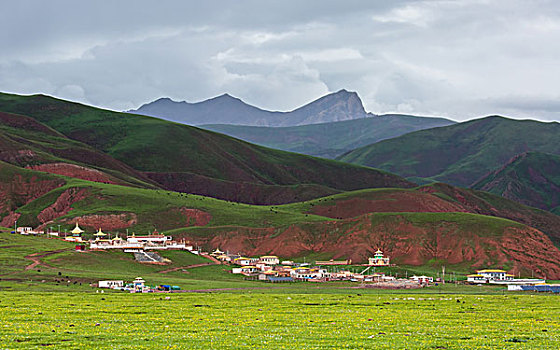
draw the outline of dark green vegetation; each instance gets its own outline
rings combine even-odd
[[[93,173],[98,173],[100,178],[104,177],[104,181],[151,188],[157,187],[148,177],[98,150],[81,142],[70,139],[62,134],[30,117],[14,114],[0,112],[0,160],[19,166],[28,167],[40,166],[42,164],[58,164],[62,163],[74,166],[74,172],[79,174],[78,167],[86,167]]]
[[[513,159],[501,168],[491,173],[473,185],[473,188],[497,194],[509,199],[531,206],[556,212],[560,209],[560,156],[551,154],[531,152],[521,154]]]
[[[554,297],[544,295],[484,296],[457,295],[452,297],[427,295],[339,295],[317,294],[311,295],[261,294],[257,292],[245,295],[227,293],[172,295],[168,300],[159,295],[86,294],[2,293],[3,306],[0,310],[4,325],[0,333],[3,346],[10,348],[52,347],[57,348],[74,348],[152,349],[156,348],[223,349],[316,349],[367,348],[400,349],[525,349],[529,348],[554,349],[560,347],[560,327],[556,321],[560,316],[560,310]]]
[[[560,154],[560,124],[555,122],[549,123],[526,120],[515,120],[493,116],[444,127],[419,131],[357,149],[339,158],[339,160],[380,168],[408,178],[419,177],[466,187],[471,186],[484,176],[507,162],[519,154],[530,151]]]
[[[294,202],[349,190],[373,187],[411,187],[410,183],[397,176],[370,168],[358,166],[265,148],[201,129],[153,118],[103,110],[40,95],[24,96],[0,94],[0,111],[21,115],[33,118],[40,124],[33,132],[48,132],[49,136],[31,135],[36,142],[28,148],[21,145],[30,131],[25,129],[18,134],[19,139],[5,137],[7,153],[2,159],[8,161],[16,158],[18,166],[53,160],[41,156],[35,158],[27,149],[47,151],[36,144],[44,138],[53,143],[47,147],[63,149],[58,153],[53,151],[58,158],[63,158],[59,153],[67,152],[70,162],[116,170],[124,164],[129,167],[127,175],[141,171],[138,181],[149,179],[165,189],[193,193],[231,200],[257,204]],[[103,152],[104,164],[97,164],[90,161],[95,150]],[[31,154],[25,160],[17,154]],[[73,142],[74,148],[69,150],[66,144]],[[77,149],[87,149],[89,153],[73,151]]]
[[[456,123],[442,118],[433,118],[402,115],[384,115],[345,121],[288,127],[265,127],[221,124],[207,125],[201,125],[202,128],[218,132],[253,143],[277,149],[328,158],[334,158],[359,147],[377,142],[381,140],[393,138],[413,131],[449,125]]]

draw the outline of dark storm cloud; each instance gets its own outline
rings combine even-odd
[[[3,5],[0,15],[0,90],[21,93],[44,93],[115,109],[129,109],[162,96],[183,100],[196,101],[227,92],[253,104],[270,109],[289,110],[329,92],[344,88],[357,91],[363,99],[367,109],[375,113],[400,112],[449,116],[460,120],[487,114],[505,114],[519,118],[560,119],[557,83],[560,77],[558,38],[560,34],[560,6],[551,1],[260,1],[121,1],[117,2],[37,1],[21,1]]]

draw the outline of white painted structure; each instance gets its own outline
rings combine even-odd
[[[479,284],[483,284],[487,283],[491,284],[512,285],[530,285],[541,284],[547,282],[543,279],[515,279],[514,275],[508,274],[504,270],[494,269],[487,269],[485,270],[476,270],[477,274],[472,274],[467,276],[467,282],[472,283]]]
[[[370,257],[368,260],[368,265],[373,266],[390,266],[390,259],[383,256],[383,252],[381,250],[377,250],[374,255],[374,257]]]
[[[252,264],[253,260],[248,258],[242,257],[241,257],[233,260],[233,263],[242,266],[248,266]]]
[[[414,276],[410,277],[410,279],[422,285],[433,283],[434,280],[433,277],[427,276],[421,275],[423,276]]]
[[[27,227],[19,226],[21,227],[17,227],[16,232],[23,235],[29,235],[33,231],[32,227]]]
[[[120,288],[124,287],[124,281],[120,280],[108,280],[106,281],[99,281],[98,283],[98,287],[101,288]]]
[[[467,278],[467,282],[474,283],[493,283],[503,281],[509,281],[513,280],[514,276],[506,273],[506,271],[498,269],[486,269],[484,270],[476,270],[476,274],[468,275]]]
[[[105,235],[102,232],[103,236],[99,235],[95,240],[90,242],[90,249],[101,249],[105,250],[110,249],[120,249],[126,252],[135,252],[143,250],[169,250],[167,249],[184,250],[188,249],[185,242],[172,241],[172,237],[163,235],[134,236],[136,235],[128,236],[125,241],[117,235],[112,239],[99,239]]]
[[[134,235],[127,237],[127,242],[130,243],[151,243],[162,244],[169,241],[172,241],[172,237],[158,234],[155,235],[139,236]]]
[[[259,262],[269,265],[278,265],[280,262],[279,258],[276,256],[262,256],[259,258]]]
[[[31,235],[44,234],[44,231],[37,231],[32,229],[34,228],[30,227],[23,227],[21,226],[16,228],[16,232],[22,235]]]

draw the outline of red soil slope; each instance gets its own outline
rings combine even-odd
[[[346,199],[324,200],[319,200],[315,202],[309,213],[331,218],[346,219],[373,212],[464,212],[506,218],[538,229],[548,235],[556,245],[560,244],[560,217],[549,212],[537,210],[533,208],[523,206],[494,195],[456,187],[440,183],[408,191],[397,189],[392,189],[362,193]]]
[[[102,228],[106,231],[110,231],[114,230],[125,229],[132,226],[136,224],[138,220],[136,214],[132,213],[122,213],[120,214],[90,215],[81,216],[66,220],[63,222],[70,224],[75,224],[76,220],[81,227],[89,228],[95,230]]]
[[[65,215],[72,209],[72,204],[88,197],[88,191],[85,189],[71,188],[66,190],[59,196],[55,202],[40,212],[37,217],[41,223],[47,223],[58,217]]]
[[[309,213],[332,218],[349,218],[373,212],[471,212],[459,203],[450,202],[428,193],[413,191],[396,191],[379,193],[373,192],[371,197],[358,197],[315,205]]]
[[[103,183],[118,184],[124,184],[119,182],[111,176],[98,170],[86,167],[65,163],[48,163],[50,164],[45,164],[30,166],[26,168],[34,170],[55,174],[91,181]]]
[[[29,203],[56,188],[64,185],[64,181],[56,179],[42,179],[37,176],[24,177],[20,174],[14,174],[9,182],[0,182],[0,214],[4,213],[2,218],[1,216],[0,226],[11,227],[21,214],[13,212],[19,207]],[[5,164],[0,163],[0,172],[9,170],[4,169]]]
[[[481,235],[458,227],[451,222],[443,225],[419,225],[408,222],[405,218],[397,216],[390,221],[376,222],[370,214],[346,220],[300,225],[293,225],[285,229],[236,227],[212,229],[213,235],[207,237],[190,235],[182,236],[203,246],[215,247],[232,252],[240,252],[251,256],[269,254],[287,257],[299,256],[314,253],[331,253],[333,258],[350,259],[356,262],[366,262],[376,249],[381,248],[395,263],[418,266],[428,264],[430,260],[442,260],[450,264],[468,264],[474,268],[492,266],[506,266],[512,273],[534,271],[541,276],[556,279],[560,278],[560,252],[545,234],[533,228],[513,225],[505,228],[496,236]]]

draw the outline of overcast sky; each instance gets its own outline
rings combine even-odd
[[[178,100],[199,101],[227,92],[251,104],[270,110],[290,110],[326,94],[343,88],[358,92],[367,110],[374,113],[395,112],[445,116],[459,121],[490,114],[560,121],[560,1],[498,1],[348,1],[264,1],[88,1],[19,1],[3,2],[0,14],[0,91],[28,94],[42,93],[117,110],[127,110],[163,96]]]

